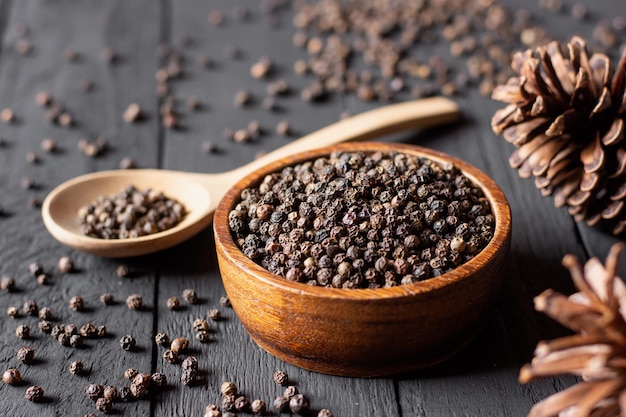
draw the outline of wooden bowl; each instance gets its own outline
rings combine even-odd
[[[256,171],[238,182],[219,203],[213,220],[219,266],[226,291],[237,315],[254,341],[271,354],[287,362],[312,371],[343,376],[374,377],[411,371],[438,363],[463,348],[481,329],[496,298],[502,279],[501,271],[510,246],[511,225],[510,208],[502,191],[487,175],[466,162],[443,153],[410,145],[375,143],[339,145],[302,153],[281,160]],[[292,282],[271,273],[245,256],[233,241],[228,224],[228,214],[240,199],[240,190],[258,185],[267,174],[279,171],[283,168],[326,155],[336,150],[373,152],[397,151],[443,163],[451,162],[482,189],[491,204],[496,223],[494,236],[485,248],[470,261],[445,274],[415,284],[379,289],[340,289],[310,286],[302,283]]]

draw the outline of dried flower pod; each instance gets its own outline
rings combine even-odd
[[[534,175],[536,185],[544,195],[553,195],[556,207],[567,206],[569,212],[578,221],[585,221],[588,225],[604,224],[610,227],[614,234],[619,234],[626,229],[626,213],[624,209],[626,194],[626,147],[623,140],[626,111],[626,49],[622,55],[615,72],[609,56],[601,54],[588,55],[585,40],[574,36],[567,45],[568,55],[563,54],[561,46],[556,42],[514,54],[511,67],[518,74],[493,90],[492,99],[508,103],[506,107],[497,111],[491,121],[493,131],[518,147],[508,161],[524,179]]]
[[[572,374],[581,377],[582,381],[535,404],[528,415],[535,417],[548,417],[567,414],[580,416],[603,415],[624,415],[626,408],[623,399],[626,394],[625,358],[626,346],[626,285],[617,275],[619,254],[625,246],[620,243],[612,247],[604,265],[596,258],[590,258],[583,267],[573,255],[565,255],[562,264],[567,268],[578,291],[568,297],[549,288],[534,299],[535,309],[544,313],[578,334],[538,343],[533,361],[520,369],[519,379],[522,384],[540,377],[567,374]]]

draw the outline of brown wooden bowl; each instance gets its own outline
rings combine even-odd
[[[414,146],[371,142],[339,145],[298,154],[268,165],[243,178],[225,196],[219,204],[214,217],[214,229],[219,266],[226,291],[236,313],[253,340],[272,355],[297,366],[310,370],[334,375],[372,377],[411,371],[438,363],[463,348],[481,329],[496,298],[502,279],[501,271],[510,247],[511,225],[510,207],[502,191],[487,175],[466,162],[443,153]],[[227,215],[240,199],[240,190],[258,185],[267,174],[279,171],[283,168],[326,155],[336,150],[373,152],[397,151],[443,163],[451,162],[481,188],[491,204],[496,223],[494,236],[485,248],[470,261],[445,274],[415,284],[379,289],[340,289],[310,286],[302,283],[292,282],[271,273],[245,256],[232,239]]]

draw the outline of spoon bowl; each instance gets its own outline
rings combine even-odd
[[[105,171],[83,175],[61,184],[48,195],[42,204],[42,215],[45,226],[54,237],[65,245],[100,256],[113,258],[137,256],[155,252],[174,246],[186,240],[210,225],[215,210],[220,200],[235,183],[246,175],[273,162],[297,153],[349,141],[365,140],[412,128],[426,127],[453,122],[459,118],[459,110],[454,102],[441,96],[380,107],[335,123],[290,143],[243,166],[224,173],[203,174],[151,169]],[[84,235],[79,221],[78,210],[100,197],[118,193],[130,184],[141,190],[149,188],[163,192],[168,197],[179,201],[185,208],[187,214],[181,222],[171,229],[141,237],[126,239],[100,239]]]

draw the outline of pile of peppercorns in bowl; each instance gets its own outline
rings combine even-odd
[[[501,271],[510,243],[510,210],[505,196],[491,178],[466,162],[439,152],[408,145],[373,143],[340,145],[295,155],[267,166],[240,180],[219,204],[214,220],[218,259],[224,285],[237,315],[257,344],[279,358],[303,368],[336,375],[379,376],[408,371],[436,363],[455,353],[477,333],[494,301],[502,276]]]

